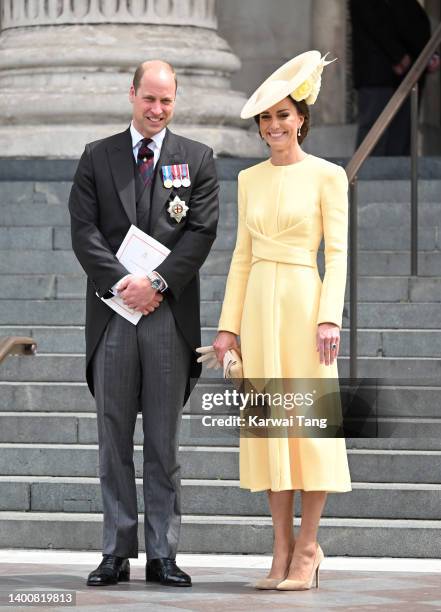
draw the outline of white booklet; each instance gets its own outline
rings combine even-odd
[[[132,274],[144,277],[161,264],[171,251],[168,248],[144,232],[132,224],[116,254],[116,256],[119,260],[127,269]],[[125,305],[123,301],[118,295],[109,299],[101,298],[107,305],[120,315],[135,325],[137,324],[143,315],[139,312]]]

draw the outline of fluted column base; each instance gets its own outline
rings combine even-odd
[[[0,146],[2,156],[27,157],[78,158],[86,143],[125,129],[130,122],[131,114],[128,92],[135,66],[143,60],[161,58],[173,64],[177,71],[179,84],[175,116],[170,126],[176,133],[202,141],[213,147],[217,155],[254,157],[262,155],[264,149],[257,135],[249,130],[249,124],[239,118],[240,110],[246,99],[242,93],[230,89],[230,74],[241,65],[228,45],[213,29],[196,27],[136,24],[106,24],[66,25],[10,28],[2,32],[0,39]]]

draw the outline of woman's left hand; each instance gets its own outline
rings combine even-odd
[[[334,361],[337,357],[339,352],[340,338],[340,330],[338,325],[331,323],[322,323],[318,325],[316,348],[319,353],[320,363],[327,365],[332,365]]]

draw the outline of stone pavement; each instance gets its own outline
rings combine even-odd
[[[66,610],[72,607],[56,605],[21,606],[16,604],[6,607],[9,593],[22,593],[75,591],[77,609],[83,612],[101,611],[105,612],[170,611],[251,611],[320,610],[370,611],[379,610],[408,612],[441,610],[441,562],[434,560],[351,559],[327,558],[320,576],[320,589],[300,592],[255,591],[252,585],[257,578],[264,576],[269,557],[258,557],[218,556],[182,555],[177,561],[192,574],[194,586],[190,589],[173,589],[144,583],[144,560],[140,558],[132,561],[132,574],[130,583],[122,583],[106,589],[85,587],[85,576],[99,561],[99,553],[64,553],[38,552],[10,551],[12,562],[7,561],[9,551],[1,551],[0,556],[0,608],[6,610]],[[376,571],[362,569],[377,567]],[[392,571],[395,565],[400,571]]]

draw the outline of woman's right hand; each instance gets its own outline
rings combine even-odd
[[[219,331],[213,343],[213,347],[215,351],[218,361],[222,366],[223,362],[224,356],[227,350],[232,349],[237,349],[240,353],[240,349],[238,344],[236,335],[234,333],[226,331]]]

